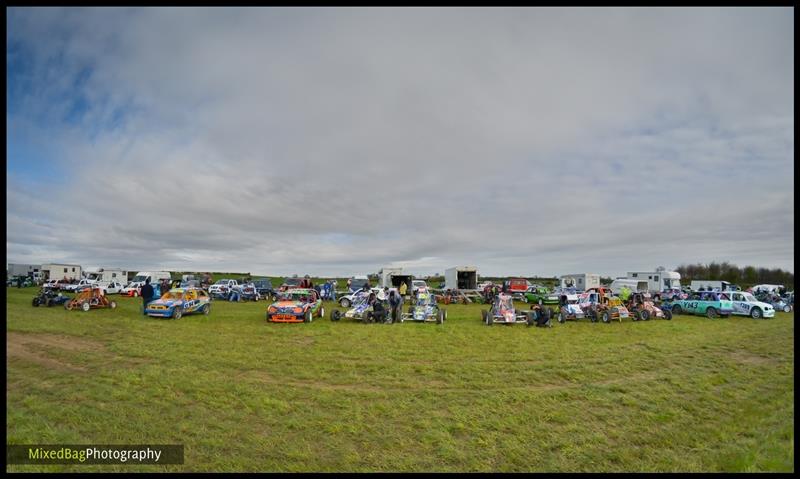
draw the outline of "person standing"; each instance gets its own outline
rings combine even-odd
[[[389,294],[389,301],[391,308],[391,322],[396,323],[399,319],[401,312],[403,299],[396,289],[392,289]]]
[[[407,290],[407,286],[406,282],[402,282],[399,288],[399,294],[401,297],[405,297],[406,295]]]
[[[145,285],[141,289],[141,295],[143,302],[143,314],[147,316],[146,310],[147,306],[152,300],[153,302],[154,290],[150,283],[150,278],[146,278]]]
[[[347,283],[347,287],[348,291],[352,292],[351,288],[352,284],[352,278],[348,278]]]

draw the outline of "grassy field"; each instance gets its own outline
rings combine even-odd
[[[553,329],[482,325],[479,305],[448,306],[448,321],[443,325],[427,324],[365,325],[346,320],[334,323],[327,318],[333,304],[326,304],[326,318],[309,324],[269,324],[264,321],[265,303],[214,302],[210,316],[186,316],[177,322],[142,317],[139,300],[119,297],[117,310],[66,311],[62,308],[32,308],[30,302],[36,288],[7,288],[7,443],[185,444],[185,464],[170,466],[7,466],[8,471],[756,471],[793,471],[794,315],[780,313],[772,320],[678,316],[672,321],[554,324]]]

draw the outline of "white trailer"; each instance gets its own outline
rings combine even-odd
[[[403,267],[383,267],[378,273],[378,286],[381,288],[390,287],[388,288],[397,287],[403,283],[407,283],[407,287],[410,291],[412,277],[403,273]]]
[[[560,278],[561,288],[567,288],[572,287],[579,291],[585,291],[591,288],[597,288],[601,287],[600,278],[600,274],[588,273],[583,273],[581,274],[572,274],[562,275]]]
[[[654,272],[627,272],[627,278],[631,279],[644,280],[648,280],[648,288],[651,293],[660,293],[665,290],[680,289],[681,287],[680,280],[681,278],[680,273],[672,271],[658,271]]]
[[[18,276],[23,276],[30,277],[37,281],[42,278],[41,269],[42,265],[38,264],[17,264],[9,263],[7,269],[8,277],[11,278]]]
[[[478,290],[478,279],[477,268],[473,266],[461,266],[459,267],[455,267],[445,270],[445,289],[468,291]]]
[[[80,265],[68,264],[43,264],[42,269],[47,279],[55,279],[59,280],[64,279],[71,279],[80,280],[82,276],[82,269]]]

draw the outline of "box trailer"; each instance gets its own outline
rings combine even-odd
[[[591,288],[598,288],[601,286],[599,274],[589,273],[584,273],[580,274],[572,274],[562,275],[560,278],[560,284],[562,288],[574,288],[579,291],[585,291]]]
[[[401,284],[405,283],[408,292],[412,290],[412,284],[413,276],[404,273],[403,268],[399,267],[383,267],[378,274],[378,283],[381,288],[389,287],[390,288],[399,288]]]
[[[458,290],[477,290],[478,279],[477,268],[473,266],[462,266],[460,267],[455,267],[445,270],[445,289]]]
[[[82,269],[80,265],[68,264],[42,264],[42,271],[45,273],[46,279],[58,279],[56,280],[69,279],[80,280],[82,276]]]

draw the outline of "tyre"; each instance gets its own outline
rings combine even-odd
[[[609,323],[610,321],[610,314],[608,311],[604,311],[602,314],[601,319],[603,323]]]
[[[645,310],[641,310],[639,313],[642,320],[646,321],[650,319],[650,315],[649,311]]]
[[[320,309],[318,318],[322,318],[324,317],[324,307],[321,306]]]
[[[202,308],[201,310],[202,314],[208,316],[210,312],[210,304],[205,304]]]
[[[331,312],[330,319],[333,321],[339,321],[341,318],[341,313],[339,310],[335,310]]]
[[[714,307],[708,307],[706,311],[706,316],[711,319],[716,319],[719,315],[717,311]]]
[[[37,297],[32,299],[32,306],[34,307],[38,307],[40,305],[39,298]]]
[[[535,323],[535,319],[536,313],[533,311],[529,311],[527,312],[526,313],[526,324],[527,326],[531,326]]]
[[[663,311],[664,315],[664,319],[667,320],[671,320],[672,318],[672,311],[668,310],[665,310]]]
[[[111,301],[109,304],[109,305],[111,309],[115,309],[117,305],[115,301]]]
[[[66,310],[72,310],[73,308],[73,306],[72,301],[66,301],[68,302],[64,303],[64,306]]]
[[[139,296],[138,292],[134,291],[133,293],[133,297],[137,297]]]
[[[81,309],[86,312],[87,312],[90,310],[91,306],[89,303],[90,302],[83,302],[81,305]]]
[[[482,310],[481,313],[483,322],[488,325],[492,325],[492,321],[488,311],[486,310]]]
[[[753,319],[759,319],[763,317],[763,313],[761,309],[757,307],[753,307],[751,310],[750,315]]]
[[[447,310],[442,310],[443,318],[442,317],[443,321],[443,322],[447,320]]]
[[[682,309],[680,305],[673,305],[670,310],[673,316],[674,315],[682,314]]]
[[[342,298],[340,301],[340,305],[345,308],[349,308],[351,304],[350,300],[347,298]]]
[[[785,305],[783,309],[783,312],[788,313],[792,312],[791,311],[791,306],[789,305]]]
[[[47,307],[51,307],[55,305],[55,303],[53,299],[47,299],[46,304]]]
[[[565,317],[563,313],[564,312],[559,312],[558,317],[558,322],[562,324],[565,322]]]
[[[312,322],[313,320],[313,315],[310,309],[306,311],[303,318],[303,322],[308,323]]]
[[[173,312],[172,319],[176,320],[181,319],[183,313],[182,312],[182,308],[180,307],[176,307]]]
[[[444,320],[444,312],[440,310],[436,321],[437,324],[443,324]]]

